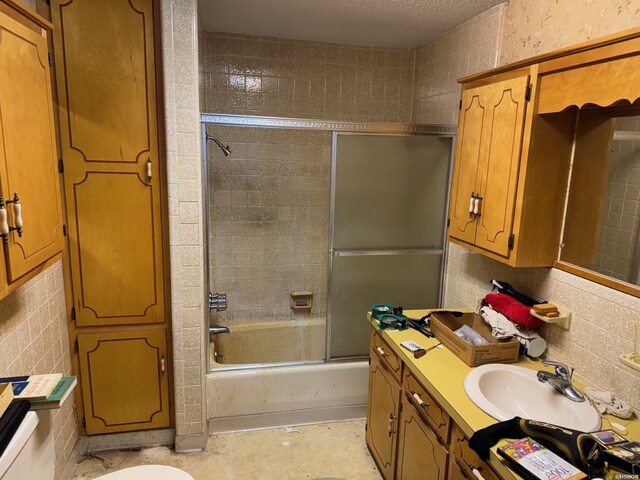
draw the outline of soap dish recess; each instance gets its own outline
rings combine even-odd
[[[530,311],[531,315],[541,320],[546,323],[551,324],[555,324],[566,330],[570,330],[571,318],[571,311],[565,308],[558,306],[559,316],[554,318],[549,318],[536,312],[532,308]]]

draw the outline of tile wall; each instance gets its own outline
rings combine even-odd
[[[63,277],[62,262],[58,262],[31,280],[0,302],[0,377],[59,372],[71,376],[71,370]],[[60,410],[52,410],[49,414],[53,416],[53,429],[56,464],[56,479],[59,477],[78,439],[78,429],[76,421],[74,396],[71,396]]]
[[[640,299],[596,284],[556,269],[514,269],[450,243],[445,286],[445,305],[451,307],[464,306],[476,309],[477,301],[489,291],[489,279],[495,278],[507,281],[525,293],[539,298],[556,302],[573,310],[573,323],[570,332],[552,326],[545,331],[551,357],[576,367],[577,378],[596,388],[611,390],[640,410],[640,373],[618,363],[617,356],[632,351],[633,327],[640,324]],[[629,13],[630,1],[602,0],[588,2],[545,0],[534,2],[527,0],[513,0],[506,5],[495,7],[447,33],[421,50],[418,65],[434,63],[418,79],[432,71],[454,69],[450,75],[442,75],[435,85],[439,91],[460,91],[454,77],[472,73],[493,65],[499,57],[503,63],[611,33],[640,23],[637,11]],[[455,117],[459,97],[445,95],[427,99],[434,102],[429,113],[418,113],[418,121],[435,121],[439,111],[449,112],[447,118]],[[466,52],[458,44],[472,44],[479,38],[484,38],[487,49],[475,53],[481,57],[478,68],[464,67]],[[442,54],[437,56],[436,47],[439,43]]]
[[[489,69],[497,64],[500,41],[498,31],[502,21],[505,5],[500,4],[458,26],[453,28],[432,42],[416,49],[415,93],[414,98],[413,123],[457,124],[460,87],[455,80],[470,73]]]
[[[176,451],[184,451],[206,448],[207,430],[205,403],[206,354],[208,349],[204,336],[204,315],[203,280],[204,276],[202,203],[199,119],[197,0],[176,1],[162,0],[161,4],[166,135],[166,149],[168,188],[171,285],[176,435]]]
[[[638,243],[638,233],[640,226],[640,212],[638,208],[640,197],[640,132],[640,117],[621,117],[616,120],[615,130],[620,131],[637,133],[638,140],[614,140],[611,152],[605,201],[602,214],[598,249],[593,268],[600,273],[628,282],[638,284],[638,272],[640,249]]]
[[[205,37],[205,64],[204,73],[206,111],[213,113],[225,113],[372,122],[410,122],[412,106],[414,63],[414,49],[380,48],[237,35],[206,32]]]
[[[292,130],[210,126],[208,131],[230,145],[232,153],[228,158],[211,142],[208,151],[210,196],[210,241],[211,287],[226,293],[233,308],[218,314],[219,322],[279,320],[312,317],[324,317],[326,312],[331,133],[324,131]],[[295,311],[290,308],[290,291],[313,291],[313,306],[311,311]]]

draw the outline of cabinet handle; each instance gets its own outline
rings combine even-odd
[[[397,417],[392,414],[390,414],[389,419],[388,436],[390,437],[395,433],[394,426],[395,421]]]
[[[479,480],[485,480],[483,476],[482,475],[479,470],[471,466],[472,468],[472,474]]]
[[[376,350],[384,357],[386,357],[390,355],[384,351],[382,347],[377,347]]]
[[[165,362],[165,358],[164,355],[162,355],[160,361],[160,366],[162,375],[164,375],[164,374],[166,370]]]
[[[3,211],[2,216],[4,218],[0,218],[0,232],[3,238],[3,243],[7,244],[7,236],[10,231],[16,231],[19,237],[22,237],[23,229],[22,206],[18,194],[14,193],[13,199],[4,201],[0,196],[0,207]],[[7,216],[5,204],[13,204],[13,210],[15,226],[9,226],[7,222]]]
[[[146,165],[147,180],[150,182],[152,179],[152,163],[150,158],[148,158]]]
[[[7,213],[4,200],[0,196],[0,235],[2,238],[4,244],[6,245],[8,241],[7,239],[10,231],[9,226],[7,220]]]
[[[475,193],[472,192],[471,194],[469,208],[469,214],[470,218],[473,217],[475,200]]]
[[[419,406],[425,409],[429,407],[429,405],[428,403],[423,401],[418,393],[414,392],[411,392],[414,399],[415,399]]]
[[[480,211],[480,203],[482,199],[479,195],[475,197],[474,202],[473,210],[473,214],[476,218],[481,216]]]

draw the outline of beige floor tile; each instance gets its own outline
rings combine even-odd
[[[132,466],[148,464],[160,464],[173,466],[188,472],[197,480],[301,480],[305,479],[316,480],[381,480],[377,469],[365,445],[364,433],[364,420],[296,427],[297,432],[289,433],[282,429],[276,429],[215,435],[209,438],[208,451],[201,453],[177,454],[165,447],[150,448],[139,451],[117,451],[100,453],[98,458],[83,459],[76,467],[74,479],[93,479],[101,475]]]

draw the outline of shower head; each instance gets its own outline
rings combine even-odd
[[[206,140],[211,140],[215,142],[217,146],[221,149],[225,156],[229,156],[231,152],[229,145],[225,146],[215,137],[211,135],[207,134],[206,136]]]

